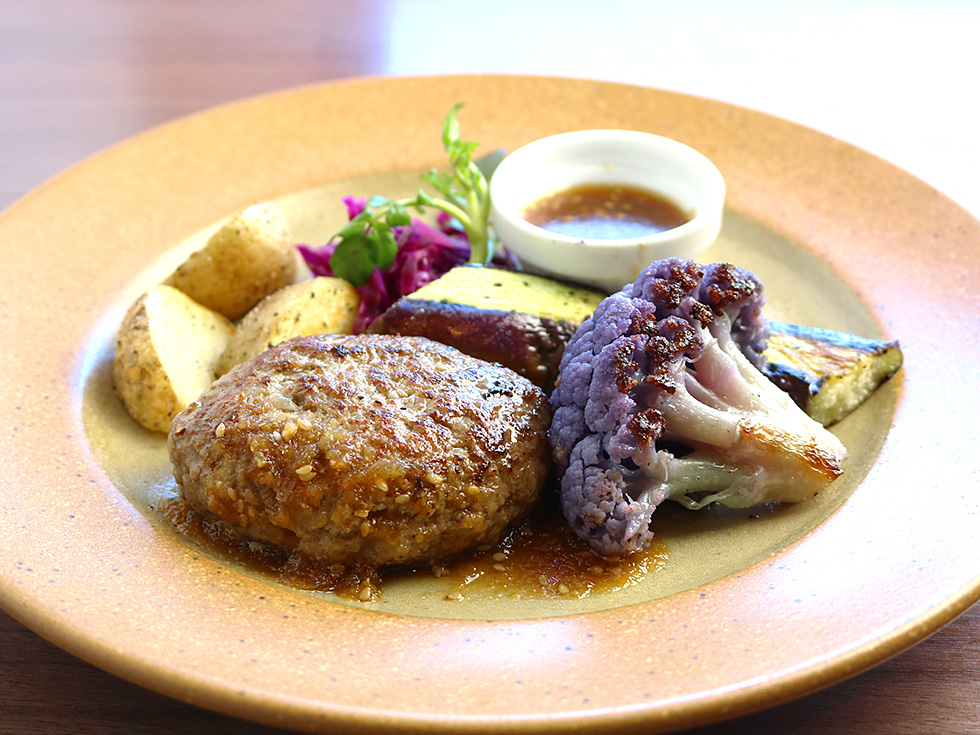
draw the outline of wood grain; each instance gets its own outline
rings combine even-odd
[[[284,87],[349,76],[403,73],[387,56],[392,15],[400,5],[382,0],[313,2],[294,0],[264,3],[223,0],[208,3],[106,0],[41,0],[29,3],[1,0],[0,5],[0,210],[80,159],[144,129],[210,106]],[[896,735],[902,733],[980,733],[980,610],[973,608],[927,641],[867,672],[813,695],[747,717],[691,731],[704,735],[726,733],[766,733]],[[0,611],[0,734],[163,733],[261,735],[281,731],[198,709],[125,682],[60,650]],[[617,78],[610,48],[596,59],[595,77]],[[476,26],[480,11],[471,8],[463,21]],[[486,70],[494,71],[494,60],[488,50]],[[541,50],[527,48],[529,64]],[[451,57],[444,70],[454,70]]]

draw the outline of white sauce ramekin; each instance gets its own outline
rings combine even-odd
[[[682,143],[658,135],[628,130],[583,130],[546,137],[526,145],[508,154],[494,171],[490,184],[492,224],[502,245],[512,251],[529,271],[547,274],[613,291],[634,280],[647,264],[670,255],[694,259],[715,240],[721,228],[726,186],[719,170],[704,155]],[[555,233],[526,222],[522,214],[526,207],[544,197],[577,185],[613,183],[650,190],[668,199],[693,216],[688,222],[672,229],[637,238],[610,240],[581,239]]]

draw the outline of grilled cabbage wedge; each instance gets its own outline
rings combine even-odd
[[[770,321],[771,335],[764,353],[765,363],[762,370],[775,384],[788,393],[807,414],[825,426],[835,423],[863,402],[884,382],[894,375],[902,366],[903,355],[898,342],[870,339],[831,330]]]

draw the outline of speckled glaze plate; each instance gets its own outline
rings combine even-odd
[[[9,613],[71,653],[144,686],[231,715],[308,731],[456,733],[658,732],[735,716],[815,690],[872,666],[937,630],[980,597],[976,431],[979,340],[980,223],[940,194],[884,161],[812,130],[732,105],[657,90],[579,80],[508,75],[355,80],[282,92],[196,114],[119,144],[52,180],[0,215],[3,370],[1,374],[0,603]],[[901,340],[906,362],[903,372],[834,429],[852,452],[845,476],[830,491],[799,505],[747,513],[658,511],[666,552],[664,566],[625,591],[575,600],[524,600],[488,595],[447,602],[435,579],[408,580],[368,606],[278,585],[202,549],[173,533],[151,510],[155,499],[173,492],[160,436],[139,430],[120,409],[106,376],[115,329],[127,305],[226,218],[252,203],[274,198],[284,205],[300,241],[325,237],[341,215],[339,195],[415,187],[415,172],[444,164],[438,124],[457,100],[465,138],[507,149],[548,134],[581,128],[620,127],[654,132],[681,140],[708,155],[725,175],[729,193],[723,235],[704,259],[730,259],[757,271],[766,283],[771,317]]]

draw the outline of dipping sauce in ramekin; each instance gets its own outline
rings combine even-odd
[[[648,133],[620,130],[588,130],[554,135],[525,145],[504,158],[491,178],[492,223],[501,243],[517,255],[528,270],[545,273],[613,291],[635,279],[641,269],[656,259],[673,256],[695,258],[713,242],[720,231],[726,187],[719,171],[703,154],[677,141]]]

